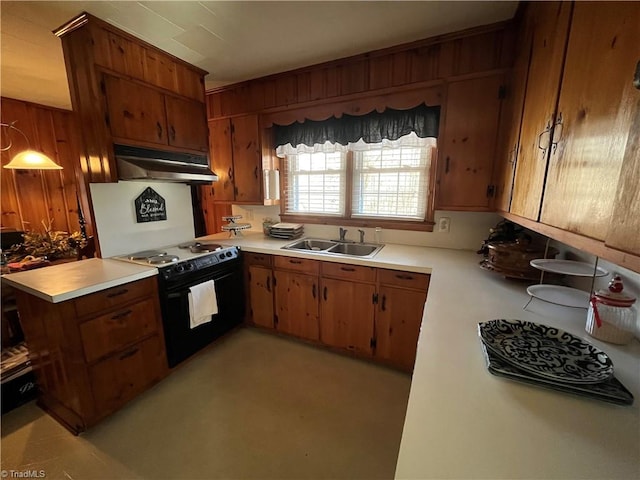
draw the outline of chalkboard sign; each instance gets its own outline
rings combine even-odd
[[[147,187],[135,200],[135,204],[137,223],[167,220],[165,199],[156,192],[151,187]]]

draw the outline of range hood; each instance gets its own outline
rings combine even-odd
[[[194,184],[208,184],[218,180],[217,175],[210,170],[207,156],[173,152],[115,144],[114,148],[119,180],[161,181]]]

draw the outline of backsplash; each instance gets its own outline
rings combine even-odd
[[[103,258],[172,245],[193,239],[195,235],[191,197],[191,191],[189,185],[160,182],[133,182],[127,182],[90,184],[97,231]],[[137,223],[134,200],[149,186],[166,200],[166,220],[142,223]]]
[[[451,219],[449,233],[396,230],[384,228],[378,233],[379,243],[387,243],[470,250],[478,250],[482,242],[489,234],[489,228],[493,227],[502,219],[495,213],[479,213],[444,211],[436,211],[435,217],[436,227],[440,217],[447,217]],[[262,231],[262,223],[265,218],[270,218],[278,223],[280,210],[279,206],[245,206],[233,205],[233,214],[244,216],[239,222],[251,224],[254,231]],[[339,226],[311,224],[305,224],[305,236],[310,236],[324,238],[337,238]],[[352,240],[357,241],[359,237],[358,231],[360,227],[352,226],[346,226],[347,231],[346,238]],[[374,228],[362,228],[365,232],[365,241],[376,242],[376,233]]]

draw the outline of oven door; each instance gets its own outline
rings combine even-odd
[[[205,273],[201,272],[186,284],[165,289],[161,295],[161,304],[168,363],[172,368],[209,344],[214,340],[242,322],[244,315],[244,300],[242,272],[237,266],[229,266],[222,271],[218,266],[213,272]],[[190,287],[209,280],[214,280],[218,306],[218,314],[212,316],[211,321],[191,329],[190,325],[188,296]]]

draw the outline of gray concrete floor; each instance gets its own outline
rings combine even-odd
[[[172,373],[168,378],[89,431],[75,438],[32,402],[4,415],[2,419],[1,466],[4,471],[43,470],[48,478],[75,479],[379,479],[393,478],[410,387],[410,375],[244,327],[233,332]]]

